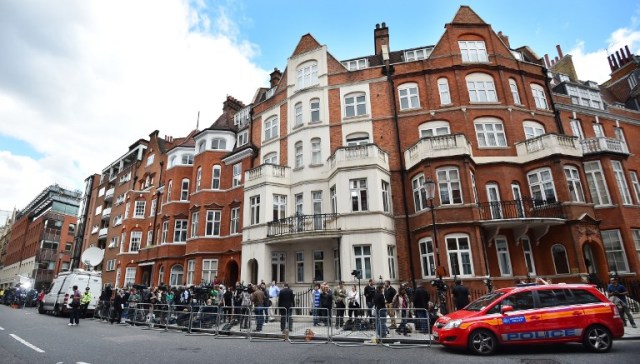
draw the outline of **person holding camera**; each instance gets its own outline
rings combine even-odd
[[[386,303],[387,313],[390,319],[391,324],[389,328],[392,329],[397,329],[396,323],[395,316],[395,308],[393,305],[393,301],[396,296],[397,292],[395,288],[391,284],[389,280],[386,280],[384,284],[384,294]]]
[[[357,319],[360,315],[360,295],[355,284],[354,284],[349,292],[347,297],[349,312],[348,311],[349,321],[353,317]]]
[[[373,279],[369,279],[368,285],[364,288],[364,291],[365,301],[367,308],[367,315],[370,319],[369,320],[372,325],[373,323],[373,314],[372,309],[374,306],[374,297],[376,293],[376,288],[374,287],[374,283]]]
[[[264,291],[259,287],[255,287],[251,295],[251,301],[254,307],[254,311],[256,318],[256,327],[255,331],[258,332],[262,331],[264,320],[264,304],[266,297]]]
[[[331,326],[331,311],[333,307],[333,295],[326,282],[322,285],[320,297],[321,317],[321,322],[324,322],[327,327]]]
[[[615,297],[617,302],[614,302],[618,307],[622,319],[625,327],[627,325],[627,321],[625,318],[625,314],[634,329],[636,328],[636,324],[630,311],[629,306],[627,302],[628,291],[623,285],[618,283],[618,278],[614,276],[610,278],[610,283],[607,288],[607,291],[610,297]]]
[[[388,330],[386,326],[386,318],[387,314],[386,309],[386,301],[384,295],[384,285],[380,284],[377,288],[374,294],[373,303],[377,313],[376,332],[378,338],[382,338],[386,337]]]
[[[345,301],[347,297],[347,292],[344,286],[344,282],[340,280],[339,286],[334,289],[334,295],[336,310],[336,328],[341,328],[344,324],[344,319],[346,303]]]

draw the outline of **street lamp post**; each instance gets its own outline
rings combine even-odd
[[[437,289],[440,311],[443,315],[447,313],[446,302],[446,292],[448,288],[442,278],[443,272],[443,268],[440,263],[440,259],[438,237],[434,204],[435,192],[435,182],[429,177],[425,182],[426,198],[429,200],[432,219],[433,241],[435,258],[436,268],[436,272],[438,279],[431,282],[432,285]]]

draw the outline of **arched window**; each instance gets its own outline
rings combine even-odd
[[[450,93],[448,79],[446,78],[440,78],[437,82],[441,105],[446,105],[451,104],[451,95]]]
[[[303,124],[303,111],[302,102],[299,102],[295,104],[294,109],[294,126],[299,126]]]
[[[225,150],[226,148],[226,139],[220,138],[213,138],[211,142],[211,149],[214,150]]]
[[[470,102],[474,103],[491,102],[498,102],[493,79],[490,75],[482,73],[472,73],[466,76],[466,80]]]
[[[320,100],[317,98],[315,98],[310,100],[310,122],[319,122],[320,120]]]
[[[369,135],[366,133],[355,133],[347,135],[346,140],[346,145],[349,146],[365,145],[370,143]]]
[[[303,145],[301,141],[295,143],[294,151],[295,155],[295,168],[299,168],[303,167]]]
[[[267,154],[266,154],[263,159],[263,164],[272,164],[277,165],[278,163],[278,157],[276,152],[271,152]]]
[[[430,121],[422,124],[419,127],[420,138],[431,137],[445,135],[449,135],[450,131],[449,122],[445,121]]]
[[[314,165],[318,165],[322,164],[322,160],[321,139],[319,138],[314,138],[312,139],[311,140],[311,148],[312,158],[311,163]]]
[[[344,97],[344,113],[345,117],[350,117],[366,115],[367,114],[366,99],[366,94],[362,92],[358,92],[349,94]]]
[[[182,180],[181,187],[181,191],[180,200],[183,201],[188,201],[189,193],[189,179],[186,179],[186,178]]]
[[[264,140],[267,141],[272,139],[278,136],[278,120],[277,116],[273,116],[269,118],[264,122]]]
[[[164,285],[164,266],[160,266],[159,268],[158,279],[158,286],[160,286]]]
[[[214,165],[212,168],[212,183],[211,188],[214,190],[218,190],[220,189],[221,171],[221,166],[219,165]]]
[[[196,177],[196,186],[195,190],[198,191],[202,190],[201,189],[202,170],[201,166],[197,168]]]
[[[545,89],[541,86],[536,84],[531,84],[532,93],[534,98],[535,104],[538,109],[548,109],[548,105],[544,90]]]
[[[531,139],[542,135],[545,134],[545,130],[544,125],[534,121],[524,121],[523,125],[526,139]]]
[[[170,285],[173,286],[177,286],[182,285],[183,280],[183,276],[184,270],[182,265],[177,264],[172,267],[170,273]]]
[[[300,65],[297,69],[297,88],[300,89],[312,86],[318,84],[318,68],[317,61],[311,60]]]
[[[420,107],[418,87],[417,83],[406,83],[398,86],[398,93],[400,105],[400,110],[412,109]]]
[[[167,196],[166,202],[170,202],[171,201],[172,187],[172,180],[169,180],[168,184],[167,185],[167,190],[166,194]]]
[[[509,81],[509,85],[512,96],[514,103],[515,104],[520,105],[521,103],[517,84],[515,80],[516,79],[510,78]]]
[[[562,244],[554,244],[551,249],[556,274],[569,274],[570,272],[568,258],[567,254],[566,249]]]

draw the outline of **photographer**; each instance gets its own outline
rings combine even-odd
[[[376,292],[376,288],[374,287],[374,283],[373,279],[369,279],[369,283],[368,284],[364,289],[365,302],[367,307],[367,316],[370,317],[370,323],[373,324],[373,314],[372,309],[374,305],[374,296]]]

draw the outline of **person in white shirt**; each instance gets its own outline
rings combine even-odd
[[[275,321],[275,317],[280,313],[277,311],[278,303],[278,299],[280,291],[280,289],[277,285],[275,281],[272,281],[272,282],[268,290],[269,297],[271,301],[271,307],[269,307],[270,312],[271,321]]]
[[[352,289],[348,292],[347,297],[349,311],[347,312],[350,320],[353,316],[357,318],[361,316],[360,305],[360,295],[357,289],[356,285],[352,285]]]

